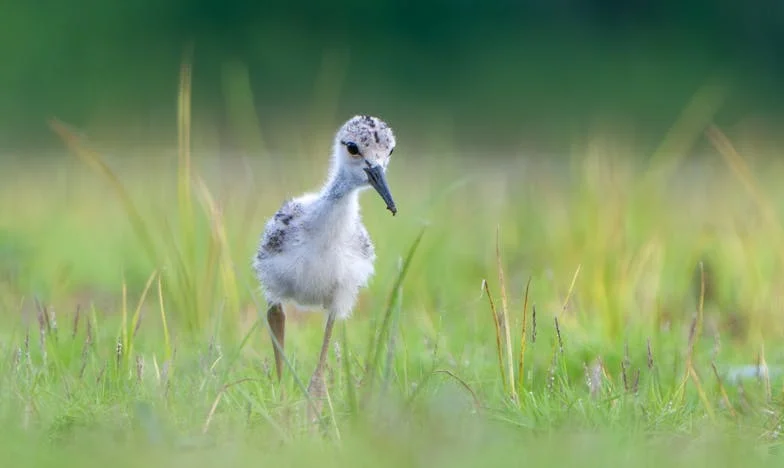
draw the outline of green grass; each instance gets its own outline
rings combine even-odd
[[[125,150],[114,154],[54,124],[70,152],[47,160],[45,165],[9,162],[0,176],[0,408],[5,430],[0,449],[15,465],[138,465],[193,466],[281,464],[459,466],[488,464],[686,466],[779,464],[782,417],[782,302],[784,247],[779,213],[784,209],[781,164],[739,153],[719,129],[707,127],[717,94],[699,93],[649,165],[634,157],[634,147],[605,134],[576,147],[571,159],[550,160],[532,155],[469,155],[428,148],[407,148],[403,135],[388,177],[401,213],[392,218],[373,194],[362,196],[363,214],[378,250],[377,273],[349,321],[338,325],[328,370],[329,403],[316,433],[305,424],[306,399],[302,390],[316,361],[324,316],[291,311],[286,340],[289,368],[280,386],[275,382],[263,303],[249,265],[263,224],[286,197],[317,187],[329,162],[291,142],[283,151],[251,158],[192,154],[187,80],[183,81],[178,151]],[[731,379],[737,368],[763,363],[770,374]],[[680,159],[696,143],[705,143],[698,158]]]

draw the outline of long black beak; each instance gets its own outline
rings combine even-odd
[[[397,211],[394,201],[390,193],[388,186],[382,167],[379,165],[371,165],[368,162],[368,167],[362,169],[368,174],[368,181],[373,188],[377,191],[386,204],[387,209],[391,211],[394,217]]]

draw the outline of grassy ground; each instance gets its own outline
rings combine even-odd
[[[779,182],[784,167],[741,155],[716,128],[707,132],[705,156],[686,163],[672,156],[689,137],[679,134],[646,166],[615,138],[599,138],[577,146],[572,157],[560,162],[530,155],[510,158],[458,154],[439,148],[406,148],[403,137],[388,175],[400,212],[394,219],[370,192],[362,196],[363,214],[378,250],[377,274],[348,323],[339,325],[329,363],[329,402],[318,433],[309,432],[304,420],[306,400],[302,388],[315,364],[323,316],[290,311],[286,351],[291,365],[281,386],[272,379],[270,345],[250,261],[262,225],[285,197],[319,186],[328,162],[305,143],[271,158],[190,155],[187,149],[109,155],[66,131],[61,133],[71,152],[40,162],[8,163],[0,184],[0,415],[6,425],[1,450],[16,465],[87,466],[95,464],[191,466],[284,464],[459,466],[505,463],[660,466],[780,464],[782,401],[782,235],[779,219],[784,193]]]

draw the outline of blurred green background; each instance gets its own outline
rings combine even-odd
[[[7,0],[0,4],[0,357],[0,415],[11,460],[85,467],[108,459],[128,465],[200,466],[213,460],[347,465],[365,459],[397,466],[476,466],[480,460],[574,461],[604,466],[621,456],[626,466],[747,466],[782,458],[784,301],[784,161],[778,156],[784,112],[784,1],[510,0],[273,2],[157,0],[111,1]],[[338,125],[357,112],[378,115],[395,129],[398,145],[387,177],[401,213],[393,219],[373,192],[364,195],[362,215],[377,248],[376,272],[339,337],[330,368],[329,437],[344,441],[337,451],[304,443],[304,387],[321,343],[323,314],[288,313],[286,351],[293,364],[280,384],[274,379],[263,301],[250,265],[264,224],[285,199],[323,184],[330,139]],[[63,121],[58,138],[48,124],[51,117]],[[409,268],[401,267],[412,245],[418,246]]]
[[[195,143],[242,151],[257,150],[242,133],[249,130],[248,119],[236,119],[237,112],[256,111],[251,127],[261,130],[266,146],[279,144],[275,137],[306,119],[335,125],[354,112],[381,114],[403,133],[411,146],[436,134],[452,139],[467,151],[526,149],[557,152],[568,148],[573,137],[592,133],[598,120],[623,121],[641,145],[656,144],[698,88],[713,81],[729,85],[730,92],[716,119],[728,127],[752,118],[774,127],[784,109],[780,83],[784,77],[784,5],[773,0],[740,1],[726,0],[443,0],[433,1],[360,0],[275,2],[231,0],[39,1],[5,1],[0,37],[0,149],[62,148],[45,123],[53,115],[105,141],[171,145],[176,142],[176,96],[179,63],[188,52],[193,59]],[[253,107],[237,96],[247,96],[252,91]]]

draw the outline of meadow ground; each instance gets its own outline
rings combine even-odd
[[[4,423],[0,451],[12,466],[194,466],[241,465],[406,466],[553,465],[608,466],[781,466],[783,338],[784,241],[779,215],[784,207],[781,164],[740,151],[716,129],[678,139],[645,164],[611,135],[577,145],[572,156],[557,160],[521,152],[520,157],[458,154],[446,145],[396,151],[388,178],[400,211],[394,219],[370,191],[362,197],[363,214],[378,251],[376,274],[351,319],[338,327],[329,363],[329,402],[317,433],[307,431],[303,387],[315,363],[324,316],[293,311],[287,334],[288,369],[281,386],[274,382],[263,302],[249,266],[264,221],[288,197],[319,186],[328,162],[320,145],[293,147],[281,158],[125,149],[119,153],[63,132],[70,151],[49,157],[9,160],[0,176],[0,412]],[[671,156],[692,137],[707,143],[701,156],[687,161]]]

